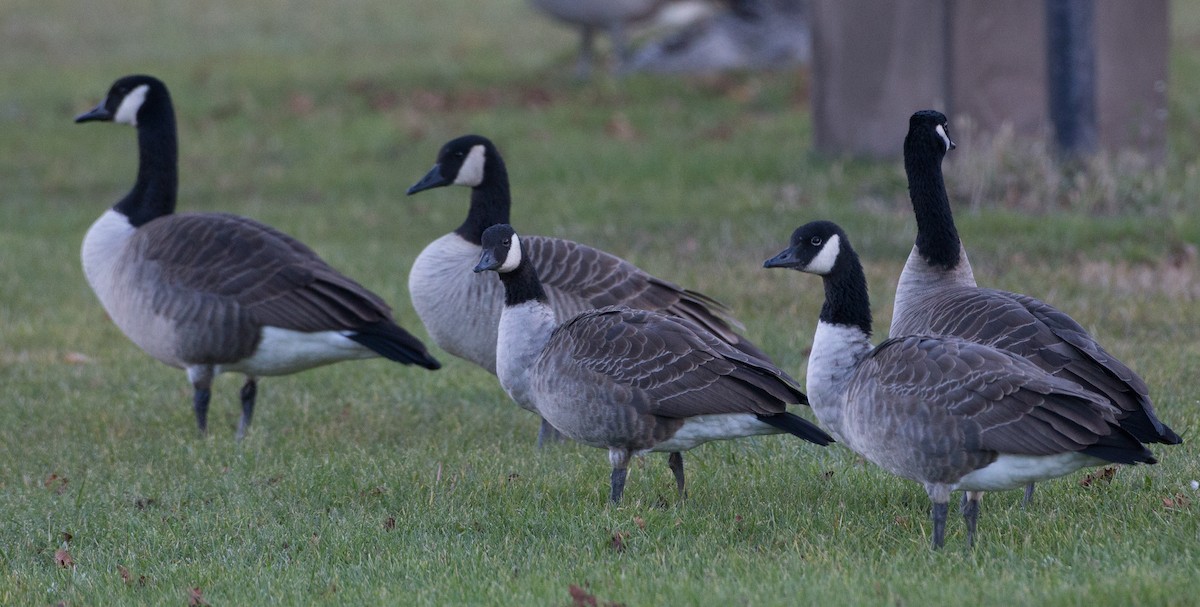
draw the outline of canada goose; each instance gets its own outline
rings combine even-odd
[[[139,170],[133,189],[93,224],[83,240],[82,261],[86,278],[112,320],[139,347],[163,363],[186,370],[194,391],[194,409],[199,430],[206,433],[210,388],[214,376],[227,371],[243,373],[248,377],[241,391],[242,414],[236,436],[243,437],[250,424],[255,402],[257,377],[288,374],[337,361],[381,356],[405,364],[416,364],[431,370],[441,367],[419,340],[394,323],[389,306],[379,297],[330,267],[304,244],[265,225],[236,215],[212,213],[174,213],[177,193],[177,139],[173,107],[166,86],[152,76],[136,75],[117,79],[100,105],[76,118],[76,122],[109,121],[136,126],[139,144]]]
[[[867,285],[861,264],[844,231],[829,221],[815,221],[794,230],[789,247],[763,264],[768,268],[788,268],[823,276],[825,299],[813,340],[806,381],[811,406],[821,423],[843,444],[889,472],[922,484],[933,503],[933,548],[942,547],[950,492],[963,489],[968,544],[972,546],[982,492],[1024,487],[1027,483],[1065,475],[1082,467],[1106,463],[1156,463],[1153,454],[1118,424],[1118,410],[1105,399],[1066,379],[1056,377],[1011,352],[949,336],[894,335],[873,348],[870,343],[872,324]]]
[[[821,446],[833,439],[807,420],[786,412],[786,405],[807,402],[797,383],[767,360],[754,358],[724,342],[691,321],[657,312],[612,306],[584,312],[559,324],[530,257],[536,253],[505,223],[484,231],[481,256],[474,272],[497,271],[505,291],[497,348],[498,378],[512,399],[537,411],[567,437],[587,445],[607,449],[613,467],[610,498],[614,504],[621,499],[630,457],[652,451],[666,452],[681,496],[685,488],[681,452],[708,441],[787,432]]]
[[[627,25],[647,18],[660,8],[668,0],[530,0],[533,6],[547,15],[558,20],[579,28],[581,33],[580,51],[576,69],[576,77],[583,79],[589,78],[594,51],[594,40],[597,30],[607,31],[619,68],[628,58],[627,37],[625,31]]]
[[[1118,409],[1119,424],[1143,443],[1179,444],[1182,439],[1156,417],[1147,385],[1137,374],[1102,348],[1077,321],[1050,305],[1029,296],[978,287],[954,223],[941,168],[944,155],[954,147],[945,115],[928,110],[913,113],[904,145],[904,161],[918,230],[916,241],[897,284],[890,335],[922,334],[952,336],[1000,348],[1024,357],[1052,375],[1078,383],[1086,389],[1104,397]],[[1026,489],[1025,503],[1032,497],[1033,485]]]
[[[413,306],[434,342],[448,352],[496,373],[497,335],[505,290],[495,275],[470,273],[480,258],[482,233],[490,226],[509,222],[511,202],[506,166],[496,146],[484,136],[466,135],[447,142],[440,150],[435,166],[406,192],[410,195],[441,186],[458,185],[471,187],[470,207],[466,219],[456,230],[433,241],[416,257],[409,275],[409,289]],[[707,296],[658,279],[619,257],[570,240],[526,235],[522,240],[528,248],[557,321],[562,322],[585,310],[611,305],[659,311],[692,320],[717,337],[756,358],[770,360],[761,350],[737,334],[730,324],[737,324],[726,307]],[[542,423],[538,444],[555,435],[554,428]]]

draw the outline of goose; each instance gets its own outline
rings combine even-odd
[[[917,239],[898,280],[889,335],[925,334],[951,336],[1004,349],[1024,357],[1051,374],[1078,383],[1086,389],[1104,397],[1118,409],[1119,424],[1143,443],[1180,444],[1181,437],[1157,418],[1146,383],[1135,372],[1105,350],[1078,322],[1049,304],[1029,296],[977,286],[967,255],[955,227],[941,168],[944,155],[955,147],[945,115],[929,109],[912,114],[904,144],[904,161],[917,227]],[[1028,503],[1033,495],[1033,485],[1027,486],[1023,503]]]
[[[973,546],[982,492],[1019,488],[1030,482],[1062,476],[1083,467],[1109,463],[1156,463],[1153,454],[1118,422],[1120,412],[1108,399],[1064,378],[1058,378],[1012,352],[950,336],[894,335],[876,346],[871,346],[872,320],[865,276],[859,259],[843,229],[830,221],[815,221],[795,229],[788,248],[763,263],[766,268],[789,268],[823,277],[825,300],[813,339],[806,382],[810,404],[819,421],[842,444],[889,472],[922,484],[932,502],[933,549],[943,547],[949,496],[955,490],[965,491],[964,510],[968,546]]]
[[[222,372],[239,372],[247,377],[240,393],[242,412],[236,435],[241,440],[250,425],[257,396],[257,377],[283,375],[335,362],[380,356],[433,370],[440,367],[421,341],[397,325],[387,304],[381,298],[330,267],[306,245],[270,227],[244,217],[221,213],[175,213],[177,186],[177,133],[173,107],[166,85],[150,75],[132,75],[118,79],[97,107],[75,118],[75,122],[105,121],[133,125],[139,136],[139,170],[132,190],[92,224],[82,243],[82,263],[86,279],[111,319],[129,339],[153,358],[185,371],[193,388],[193,406],[199,431],[205,435],[212,380]]]
[[[608,35],[618,62],[618,67],[628,59],[627,37],[625,31],[626,25],[648,18],[668,0],[531,0],[531,4],[541,12],[555,19],[579,28],[581,35],[580,50],[576,68],[576,77],[586,79],[590,76],[592,60],[594,53],[594,39],[597,30],[605,30]]]
[[[517,402],[535,410],[564,435],[583,444],[608,450],[612,470],[609,499],[616,505],[622,497],[630,458],[648,452],[666,452],[681,498],[685,486],[682,452],[708,441],[786,432],[819,445],[827,445],[833,439],[811,422],[785,411],[787,405],[807,402],[797,382],[770,362],[736,349],[692,321],[659,312],[612,306],[586,311],[559,323],[540,280],[533,252],[508,224],[497,224],[483,232],[481,257],[474,272],[497,272],[505,290],[497,347],[497,375],[506,392]]]
[[[507,170],[497,147],[486,137],[465,134],[442,145],[435,166],[406,192],[410,195],[441,186],[459,185],[471,188],[469,214],[458,228],[428,244],[413,262],[408,283],[412,305],[434,343],[451,354],[471,362],[495,375],[498,330],[505,290],[494,274],[475,274],[470,271],[479,260],[483,232],[492,225],[509,223],[511,203]],[[754,357],[770,361],[766,354],[736,332],[731,325],[741,326],[725,306],[707,296],[654,277],[625,260],[595,248],[565,239],[527,235],[523,239],[559,323],[587,310],[612,305],[659,311],[694,321],[709,332]],[[542,423],[537,445],[558,437],[552,426]]]

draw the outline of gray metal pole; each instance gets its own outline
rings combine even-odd
[[[1045,0],[1048,41],[1048,73],[1049,113],[1053,125],[1056,146],[1061,153],[1070,158],[1089,155],[1095,152],[1098,146],[1096,107],[1094,23],[1094,0]]]

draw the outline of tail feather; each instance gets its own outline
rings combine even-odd
[[[435,370],[441,367],[441,363],[430,355],[425,345],[418,339],[394,323],[388,322],[379,322],[359,329],[348,337],[390,360],[404,364],[414,364],[430,370]]]
[[[1112,433],[1102,438],[1092,445],[1084,449],[1083,453],[1115,463],[1122,464],[1135,464],[1139,463],[1154,464],[1158,462],[1152,452],[1142,444],[1129,432],[1120,428],[1115,428]]]
[[[791,413],[783,413],[766,415],[762,414],[757,416],[759,420],[783,431],[818,445],[823,446],[835,442],[834,438],[806,419]]]

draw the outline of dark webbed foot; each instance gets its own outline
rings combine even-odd
[[[681,499],[686,499],[684,468],[683,459],[680,452],[671,452],[668,457],[668,463],[669,467],[673,473],[676,481],[678,494]]]
[[[242,413],[236,434],[236,438],[239,442],[245,437],[252,420],[256,397],[257,390],[256,379],[247,376],[247,380],[241,389],[240,394]]]

